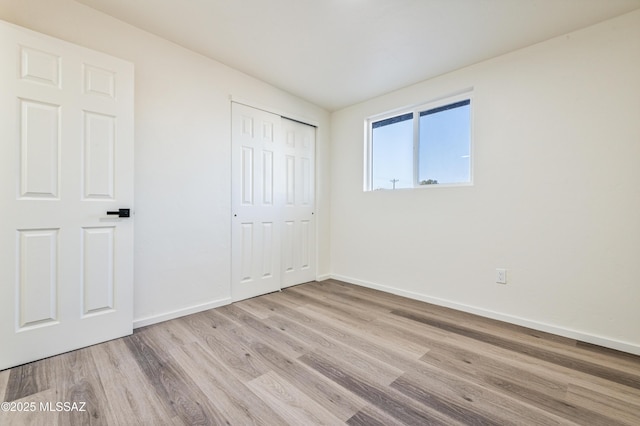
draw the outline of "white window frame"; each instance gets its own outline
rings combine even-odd
[[[387,119],[411,113],[413,114],[413,187],[396,189],[403,190],[421,188],[427,188],[460,187],[473,186],[474,168],[474,145],[473,141],[474,129],[473,130],[474,103],[472,89],[453,95],[438,98],[434,100],[414,106],[401,108],[373,116],[367,118],[364,123],[365,132],[364,185],[364,192],[374,191],[373,184],[373,167],[372,124]],[[432,185],[422,185],[418,183],[419,167],[419,146],[420,142],[419,138],[420,134],[419,130],[420,113],[426,111],[462,101],[469,100],[471,106],[470,111],[469,124],[470,128],[469,155],[469,182],[453,183],[440,183]]]

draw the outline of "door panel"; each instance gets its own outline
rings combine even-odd
[[[60,127],[59,123],[60,115],[60,106],[44,103],[19,99],[21,128],[20,136],[21,162],[20,166],[21,174],[20,186],[22,198],[30,197],[56,199],[59,193],[60,149]]]
[[[0,224],[0,369],[9,367],[132,333],[133,293],[133,218],[123,219],[106,215],[107,211],[133,207],[133,68],[130,63],[22,28],[0,21],[0,142],[0,207],[3,215]]]
[[[316,276],[315,261],[315,214],[314,210],[315,190],[314,170],[315,160],[315,127],[284,118],[282,124],[285,135],[284,154],[287,162],[286,171],[286,202],[283,207],[281,220],[285,225],[285,237],[283,241],[283,274],[281,288],[314,280]]]
[[[115,116],[99,114],[92,112],[83,111],[84,119],[84,136],[83,145],[84,155],[82,168],[83,172],[83,193],[84,199],[114,199],[115,178],[114,171],[116,137],[115,139],[116,120]]]
[[[280,289],[280,236],[277,221],[281,196],[276,186],[281,182],[281,148],[278,142],[280,135],[280,116],[235,103],[232,103],[232,254],[232,300],[240,300],[275,291]]]
[[[59,229],[44,229],[40,230],[18,230],[18,249],[17,262],[19,270],[18,275],[18,298],[16,306],[16,315],[18,319],[18,332],[33,326],[54,322],[58,320],[57,307],[58,281],[58,237]]]
[[[115,264],[114,258],[115,226],[107,227],[82,228],[82,249],[81,254],[82,276],[81,274],[82,283],[81,287],[83,295],[83,315],[97,314],[114,308],[114,295],[115,287],[113,271]]]

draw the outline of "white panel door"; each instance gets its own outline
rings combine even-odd
[[[280,263],[280,223],[279,218],[282,201],[282,167],[281,122],[280,116],[233,102],[232,107],[232,300],[240,300],[279,290],[281,282]]]
[[[315,127],[284,118],[282,122],[283,132],[283,149],[285,168],[284,187],[285,193],[282,214],[282,288],[314,280],[316,276],[315,253],[315,178]]]
[[[133,218],[122,218],[105,213],[133,207],[133,67],[130,63],[0,21],[0,370],[132,333],[133,291]]]

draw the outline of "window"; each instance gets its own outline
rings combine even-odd
[[[369,133],[368,154],[367,190],[395,189],[421,187],[433,185],[458,185],[471,183],[471,98],[468,94],[428,104],[400,113],[378,117],[368,120]]]

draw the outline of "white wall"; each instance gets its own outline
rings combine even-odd
[[[328,160],[329,114],[323,110],[253,78],[70,0],[0,0],[0,19],[131,61],[135,66],[135,195],[135,316],[137,326],[195,310],[227,303],[230,295],[230,95],[306,119],[319,124],[318,137],[317,170],[318,176],[319,274],[328,274],[328,205]]]
[[[331,266],[334,277],[632,352],[640,353],[640,10],[604,23],[475,65],[342,110],[332,114]],[[364,121],[366,117],[399,107],[421,103],[469,87],[474,87],[474,186],[453,188],[435,187],[413,190],[363,192]],[[499,267],[508,269],[508,285],[495,284],[495,269]]]

